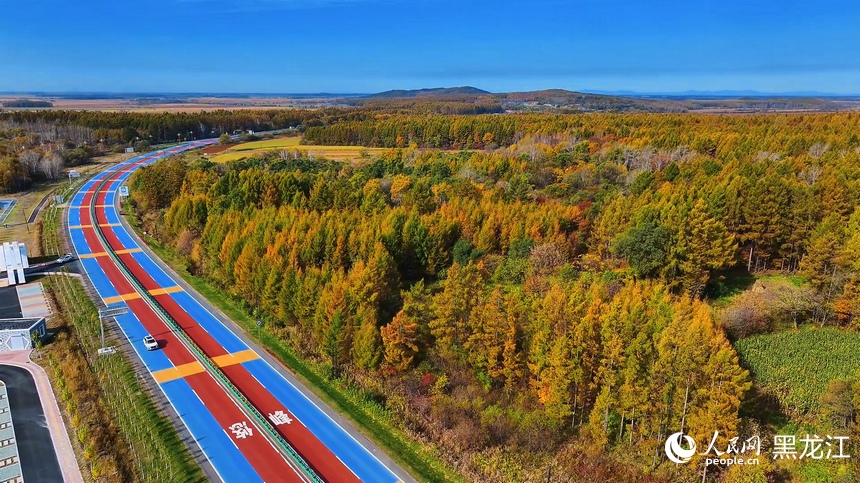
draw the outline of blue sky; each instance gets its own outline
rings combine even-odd
[[[860,95],[860,5],[849,1],[741,0],[704,1],[538,0],[527,1],[365,0],[5,0],[0,7],[0,91],[165,92],[251,92],[255,93],[374,92],[390,89],[470,85],[496,92],[553,88],[612,91],[673,92],[692,90],[755,90],[765,92],[812,91]]]

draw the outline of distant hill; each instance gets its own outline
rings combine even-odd
[[[579,111],[616,112],[662,112],[683,110],[685,108],[677,103],[665,102],[655,100],[597,94],[584,93],[559,89],[549,89],[537,91],[505,93],[496,95],[506,108],[539,110],[558,109]]]
[[[432,88],[413,90],[392,90],[368,96],[354,101],[354,105],[360,105],[385,108],[405,108],[410,109],[425,105],[431,106],[437,113],[473,113],[502,112],[506,110],[529,111],[594,112],[667,112],[685,110],[686,106],[670,101],[583,93],[559,89],[551,89],[536,91],[504,93],[493,93],[470,86],[446,88]]]
[[[429,88],[413,90],[392,90],[370,95],[366,98],[378,98],[389,99],[404,98],[427,97],[473,96],[483,95],[487,95],[492,93],[470,86],[461,86],[463,87],[440,88]]]
[[[472,87],[463,87],[408,90],[394,90],[356,99],[352,105],[361,105],[369,107],[407,110],[414,109],[444,114],[474,114],[511,111],[576,113],[581,112],[793,112],[820,111],[859,110],[860,104],[857,98],[844,98],[773,96],[730,95],[730,90],[709,96],[692,94],[669,96],[614,95],[571,91],[561,89],[551,89],[535,91],[502,93],[493,93]],[[753,91],[737,91],[736,94],[748,94]]]

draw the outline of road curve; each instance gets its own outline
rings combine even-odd
[[[56,188],[52,188],[48,193],[46,193],[31,213],[29,219],[28,217],[27,223],[35,223],[37,217],[39,213],[46,203],[50,197],[54,196],[54,192],[56,191]]]

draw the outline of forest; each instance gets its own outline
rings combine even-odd
[[[717,431],[717,446],[725,448],[731,435],[768,441],[780,430],[852,435],[860,393],[855,366],[841,365],[821,393],[794,399],[791,387],[770,387],[756,360],[740,358],[737,351],[767,337],[797,334],[810,338],[851,336],[860,323],[860,189],[860,114],[841,113],[724,116],[664,114],[502,115],[444,116],[399,114],[329,118],[315,126],[305,120],[305,143],[389,147],[388,152],[353,164],[283,152],[217,165],[196,154],[163,161],[137,172],[131,180],[132,206],[146,230],[186,258],[194,274],[207,278],[267,321],[264,329],[329,369],[329,375],[368,393],[399,417],[404,430],[431,444],[470,481],[675,481],[702,478],[701,462],[684,466],[668,462],[662,449],[668,435],[681,431],[705,445]],[[763,454],[761,465],[742,469],[711,467],[705,477],[711,481],[812,481],[853,481],[854,463],[840,461],[782,462]]]
[[[15,193],[28,189],[35,183],[55,180],[62,176],[64,168],[74,167],[88,162],[95,156],[120,152],[126,147],[132,147],[139,151],[145,151],[156,145],[193,139],[200,139],[249,130],[261,131],[321,124],[331,116],[341,115],[344,111],[221,111],[206,113],[154,113],[150,114],[117,112],[32,110],[0,112],[0,193]]]
[[[62,126],[56,126],[51,129],[53,135],[46,135],[34,130],[17,127],[4,126],[0,122],[0,193],[16,193],[30,188],[35,181],[52,181],[64,176],[63,171],[64,167],[73,167],[87,162],[97,153],[94,148],[83,143],[76,143],[68,140],[82,134],[81,128]]]

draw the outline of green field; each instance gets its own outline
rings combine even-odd
[[[756,281],[775,281],[784,280],[790,283],[796,287],[800,287],[809,283],[808,278],[800,275],[785,275],[781,274],[756,276],[749,273],[742,269],[726,272],[724,280],[718,283],[719,288],[712,293],[711,304],[717,308],[726,306],[736,297],[753,286]]]
[[[749,369],[759,384],[777,397],[782,405],[788,409],[804,412],[818,410],[820,398],[831,380],[855,378],[860,374],[860,334],[829,328],[807,327],[801,330],[754,336],[739,340],[735,345],[743,366]]]
[[[244,143],[234,146],[227,150],[228,152],[233,151],[243,151],[261,149],[284,148],[300,147],[301,137],[294,136],[292,137],[269,139]]]
[[[339,161],[351,161],[360,159],[365,155],[377,154],[387,150],[382,148],[367,148],[359,146],[326,146],[300,145],[302,137],[286,137],[238,144],[217,155],[211,157],[212,162],[228,162],[259,155],[263,155],[269,152],[285,150],[298,150],[310,156],[316,156]]]

